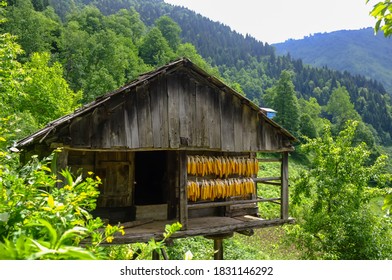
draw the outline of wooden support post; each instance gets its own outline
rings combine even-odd
[[[223,249],[223,240],[227,238],[231,238],[233,236],[233,232],[229,232],[229,233],[213,235],[205,236],[205,238],[210,239],[212,239],[214,242],[214,260],[224,260]]]
[[[164,260],[169,260],[169,256],[167,254],[166,250],[163,248],[161,248],[161,253],[163,257]]]
[[[152,253],[152,260],[160,260],[160,257],[159,252],[158,252],[155,250],[153,250]]]
[[[288,152],[284,152],[282,153],[281,174],[281,219],[288,219],[289,215],[289,201],[288,180]]]
[[[179,163],[179,181],[180,203],[179,201],[180,207],[180,222],[182,225],[182,230],[186,230],[188,227],[188,215],[187,194],[187,165],[186,152],[181,151],[178,153]]]
[[[63,170],[65,170],[68,164],[68,150],[64,149],[62,149],[61,152],[58,153],[57,157],[56,168],[57,173],[57,177],[59,180],[59,182],[57,182],[57,188],[60,188],[64,186],[67,183],[62,181],[65,179],[60,173]]]
[[[223,260],[223,239],[221,238],[217,239],[214,239],[214,260]]]

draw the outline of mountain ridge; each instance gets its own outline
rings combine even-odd
[[[374,29],[370,27],[356,30],[342,30],[326,33],[316,33],[310,36],[307,36],[302,39],[289,39],[282,43],[273,44],[278,55],[285,55],[290,54],[291,58],[300,59],[306,64],[318,67],[326,66],[339,71],[347,71],[355,75],[363,75],[368,78],[382,82],[388,92],[392,95],[392,81],[390,78],[392,75],[392,40],[384,37],[382,33],[374,34]]]

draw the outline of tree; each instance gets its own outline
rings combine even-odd
[[[18,55],[22,54],[23,51],[19,44],[15,42],[16,38],[9,33],[0,34],[0,85],[0,117],[3,117],[12,112],[14,112],[15,105],[18,104],[21,90],[21,86],[23,78],[23,71],[22,66],[17,60]]]
[[[68,16],[68,20],[70,21],[74,21],[78,22],[81,28],[91,34],[101,31],[105,29],[104,16],[97,7],[90,5],[89,6],[85,6],[82,10],[76,10]]]
[[[292,80],[292,72],[287,70],[283,70],[277,83],[271,90],[269,94],[273,95],[272,96],[271,104],[270,104],[273,109],[277,111],[277,115],[274,119],[275,121],[294,134],[297,134],[299,126],[299,112],[298,101]]]
[[[385,187],[386,182],[391,179],[389,174],[383,172],[386,165],[386,156],[380,156],[373,165],[368,165],[369,151],[364,143],[355,145],[353,141],[355,132],[358,122],[348,122],[346,127],[334,140],[329,126],[326,126],[323,135],[315,139],[309,139],[307,143],[302,145],[301,149],[309,154],[311,165],[308,170],[304,170],[294,183],[293,201],[294,205],[298,205],[296,216],[298,221],[290,233],[295,238],[295,243],[304,253],[304,258],[315,259],[382,259],[391,257],[391,228],[382,218],[375,215],[369,207],[368,202],[376,188]]]
[[[317,102],[316,98],[310,97],[308,101],[302,98],[298,100],[299,102],[299,107],[301,108],[301,112],[299,129],[301,134],[306,136],[310,138],[314,138],[318,136],[320,131],[321,131],[324,124],[327,120],[320,117],[322,110],[321,106]]]
[[[140,16],[132,6],[129,10],[121,9],[115,14],[110,15],[105,18],[105,24],[108,29],[112,29],[115,32],[125,37],[131,38],[135,45],[140,39],[145,32],[146,27],[142,21],[141,22]]]
[[[34,52],[39,52],[52,51],[56,46],[57,36],[60,32],[60,23],[47,16],[42,12],[35,11],[31,1],[27,0],[18,0],[15,5],[7,8],[7,21],[4,25],[2,30],[16,36],[18,44],[20,44],[24,51],[24,61]]]
[[[313,138],[317,137],[317,128],[315,124],[309,114],[301,114],[300,119],[300,126],[299,131],[302,136],[307,136],[305,137]]]
[[[133,42],[139,39],[131,37],[134,29],[127,29],[133,17],[120,20],[119,16],[101,19],[103,26],[107,25],[118,28],[113,30],[108,28],[94,31],[84,23],[85,17],[78,18],[75,14],[74,20],[68,22],[64,29],[63,35],[61,38],[60,51],[61,61],[64,65],[65,75],[70,84],[72,89],[76,91],[83,89],[84,95],[82,101],[83,103],[88,102],[99,96],[120,86],[133,79],[139,74],[150,70],[138,55],[138,49]]]
[[[381,30],[383,31],[385,37],[388,37],[392,35],[392,3],[390,0],[386,0],[384,1],[378,2],[378,3],[374,5],[372,10],[369,15],[373,16],[377,20],[374,28],[376,33]],[[366,3],[367,3],[371,0],[367,0]]]
[[[194,45],[193,45],[189,43],[185,43],[179,45],[176,52],[177,56],[182,57],[186,57],[192,61],[194,63],[200,67],[211,75],[216,77],[220,77],[219,69],[217,67],[213,67],[207,62],[203,58],[197,51]]]
[[[88,32],[81,29],[79,23],[76,21],[69,21],[66,25],[62,34],[60,42],[60,60],[63,65],[65,71],[64,75],[73,90],[81,90],[84,80],[88,74],[89,54],[91,50],[89,48],[90,35]]]
[[[181,29],[177,23],[173,21],[170,17],[166,16],[162,16],[156,20],[155,25],[161,32],[163,36],[167,41],[170,47],[175,51],[176,51],[178,47],[181,42],[180,36],[181,32]]]
[[[340,131],[345,125],[348,120],[361,120],[361,118],[355,109],[353,104],[351,103],[349,94],[345,87],[339,87],[334,89],[331,95],[327,104],[326,109],[327,113],[331,115],[331,119],[336,128],[336,131]]]
[[[163,36],[160,30],[156,27],[153,27],[142,40],[141,44],[139,48],[139,54],[145,63],[154,66],[159,66],[164,64],[168,62],[174,58],[174,54],[167,41]]]
[[[49,0],[31,0],[31,1],[33,5],[35,10],[39,11],[43,11],[46,7],[50,5]]]
[[[354,141],[359,142],[365,142],[371,150],[375,145],[375,138],[370,128],[363,122],[361,117],[355,109],[353,103],[351,103],[349,94],[345,87],[338,87],[333,91],[327,104],[326,109],[327,113],[331,115],[333,127],[333,131],[335,135],[345,127],[346,123],[350,120],[354,121],[358,121],[358,123],[355,134]]]
[[[31,60],[24,65],[26,76],[23,87],[24,94],[18,111],[29,111],[41,126],[53,120],[69,113],[76,108],[78,102],[81,97],[81,92],[75,93],[70,89],[66,81],[63,77],[63,70],[61,64],[57,62],[52,65],[49,64],[50,57],[50,53],[34,53],[31,58]]]

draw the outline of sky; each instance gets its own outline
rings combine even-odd
[[[303,37],[318,33],[330,32],[344,29],[349,30],[365,28],[366,27],[374,27],[375,21],[369,14],[374,4],[381,0],[371,0],[367,5],[365,0],[163,0],[167,3],[175,5],[183,6],[200,14],[209,18],[214,21],[218,21],[231,27],[231,29],[243,34],[249,34],[259,40],[271,44],[281,42],[290,39],[302,39]]]

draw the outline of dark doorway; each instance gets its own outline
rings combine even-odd
[[[135,157],[135,205],[146,205],[167,203],[167,165],[167,152],[161,151],[156,151],[152,152],[136,152]]]

